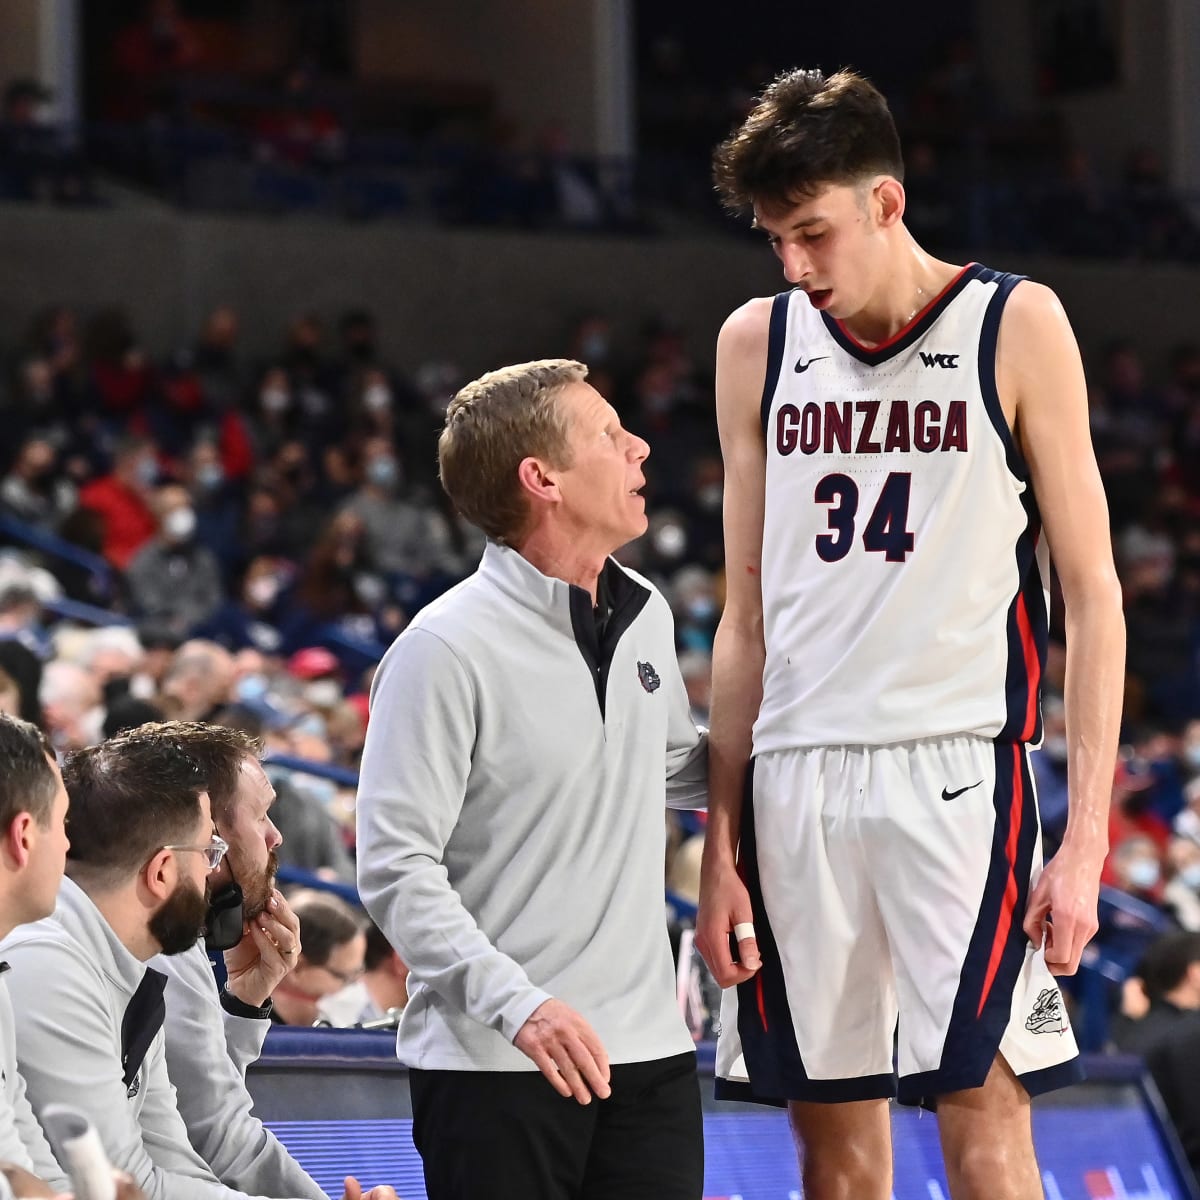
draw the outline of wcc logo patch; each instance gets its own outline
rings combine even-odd
[[[1062,1009],[1061,995],[1057,988],[1048,988],[1040,991],[1029,1016],[1025,1023],[1025,1028],[1033,1034],[1054,1033],[1062,1034],[1067,1031],[1067,1024]]]
[[[637,665],[638,677],[641,684],[648,693],[652,693],[660,687],[661,680],[651,663],[639,661]]]

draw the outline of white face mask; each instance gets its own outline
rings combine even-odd
[[[287,390],[283,388],[270,387],[263,390],[261,394],[261,403],[264,410],[272,414],[277,414],[286,410],[290,404],[290,396]]]
[[[196,517],[194,512],[189,506],[171,510],[163,519],[163,531],[167,538],[176,542],[183,542],[190,538],[196,529]]]
[[[337,705],[342,697],[342,689],[335,679],[319,679],[308,683],[303,690],[304,699],[315,708],[328,709]]]
[[[364,390],[362,398],[364,406],[368,411],[379,412],[388,409],[392,403],[392,395],[390,389],[384,384],[373,384]]]
[[[278,580],[272,575],[263,575],[256,577],[247,584],[247,595],[250,601],[260,607],[269,607],[276,600],[279,590]]]
[[[1178,873],[1178,877],[1187,887],[1193,891],[1200,892],[1200,860],[1189,864],[1183,868]]]

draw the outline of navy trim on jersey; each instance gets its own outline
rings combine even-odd
[[[1028,467],[1016,443],[1003,411],[996,382],[996,360],[999,326],[1005,304],[1012,291],[1025,277],[981,268],[980,280],[984,282],[995,282],[997,286],[995,293],[989,302],[981,327],[978,356],[979,383],[986,411],[1005,451],[1006,461],[1011,473],[1021,481],[1029,481]]]
[[[780,1106],[787,1101],[838,1102],[884,1098],[895,1095],[895,1078],[892,1072],[853,1078],[812,1080],[807,1075],[796,1040],[781,959],[763,899],[757,863],[753,800],[753,759],[747,767],[740,833],[739,869],[751,899],[753,920],[763,965],[753,978],[737,986],[738,1006],[737,1026],[750,1083],[716,1079],[716,1097]]]
[[[966,266],[938,297],[906,328],[898,336],[872,348],[865,347],[848,334],[837,320],[824,311],[820,314],[829,334],[842,349],[860,362],[869,365],[878,365],[889,360],[910,347],[927,332],[968,283],[984,274],[992,274],[976,262]]]
[[[1088,1076],[1081,1060],[1078,1056],[1065,1062],[1017,1076],[1030,1097],[1034,1097],[1050,1091],[1070,1086],[1083,1081]]]
[[[1016,553],[1019,585],[1006,617],[1007,663],[1005,686],[1006,719],[997,740],[1039,743],[1042,737],[1041,682],[1044,675],[1048,645],[1048,617],[1043,582],[1036,552],[1042,531],[1039,512],[1031,487],[1027,487],[1021,499],[1027,515],[1026,529],[1017,540]]]
[[[781,371],[787,332],[787,320],[789,303],[793,292],[789,291],[774,296],[770,318],[766,375],[761,402],[761,422],[765,434],[768,430],[771,406]]]
[[[1028,942],[1023,927],[1038,831],[1036,800],[1026,747],[1015,742],[994,742],[995,784],[993,795],[996,816],[990,864],[977,920],[963,963],[939,1069],[901,1077],[898,1097],[904,1104],[924,1104],[937,1095],[982,1086],[995,1059],[1011,1016],[1012,998],[1025,958]]]

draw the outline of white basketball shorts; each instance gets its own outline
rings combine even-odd
[[[763,754],[750,763],[738,861],[750,894],[763,967],[750,981],[724,993],[717,1056],[717,1096],[779,1104],[789,1100],[835,1102],[894,1096],[907,1103],[928,1103],[941,1094],[980,1086],[1000,1053],[1032,1095],[1079,1079],[1077,1047],[1056,981],[1022,929],[1030,888],[1041,869],[1041,845],[1034,784],[1024,744],[961,736],[884,746],[799,749]]]

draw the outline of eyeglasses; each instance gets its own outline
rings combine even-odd
[[[340,971],[327,964],[322,964],[320,968],[328,973],[338,980],[343,986],[347,986],[361,979],[365,973],[365,967],[360,967],[348,972]]]
[[[214,834],[210,843],[202,846],[195,845],[175,844],[164,845],[161,849],[176,851],[191,851],[205,854],[209,872],[215,871],[220,865],[229,848],[228,843],[218,835]]]

